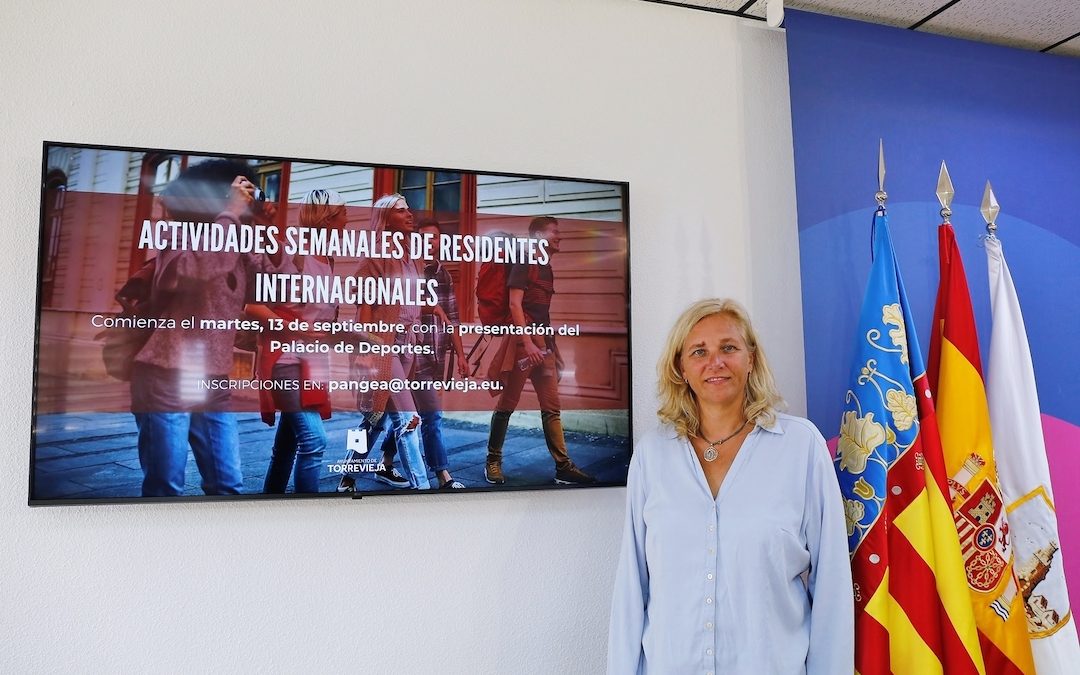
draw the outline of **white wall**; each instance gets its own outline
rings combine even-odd
[[[622,489],[339,501],[31,508],[26,507],[41,143],[42,139],[428,165],[625,180],[631,183],[634,426],[639,432],[654,423],[653,371],[663,334],[681,307],[700,296],[718,294],[744,298],[757,319],[793,411],[805,410],[793,177],[783,35],[727,17],[632,0],[431,0],[327,3],[319,10],[305,3],[173,2],[156,9],[135,1],[51,3],[7,0],[0,9],[0,240],[4,250],[1,347],[9,356],[0,466],[0,672],[272,671],[597,673],[603,669],[610,587],[623,512]]]

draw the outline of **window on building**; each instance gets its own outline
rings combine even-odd
[[[282,163],[278,162],[273,163],[259,164],[255,169],[259,187],[266,195],[266,201],[278,202],[281,193],[282,181]]]
[[[434,215],[440,222],[443,232],[449,234],[459,234],[461,229],[462,175],[457,172],[429,171],[410,169],[402,169],[399,174],[398,190],[405,198],[411,209],[419,215]]]
[[[181,170],[181,160],[179,156],[173,155],[161,157],[154,169],[154,178],[151,186],[151,190],[154,195],[160,195],[169,182],[170,182],[178,176]]]
[[[62,229],[64,207],[66,198],[67,176],[61,171],[52,171],[47,175],[45,185],[45,221],[44,259],[42,263],[42,304],[48,306],[53,304],[53,296]]]

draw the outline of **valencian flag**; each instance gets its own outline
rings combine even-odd
[[[1075,623],[1071,615],[1059,543],[1057,523],[1031,355],[1018,299],[1000,242],[995,236],[986,240],[993,322],[987,376],[987,394],[1002,495],[1006,504],[1015,559],[1015,567],[1036,669],[1039,675],[1067,675],[1080,669],[1080,651]]]
[[[856,670],[862,675],[965,675],[984,672],[975,624],[950,506],[933,404],[907,298],[897,267],[884,210],[880,209],[875,215],[872,238],[874,258],[859,320],[856,353],[842,422],[836,466],[845,504],[856,613]]]
[[[1014,573],[1011,539],[1004,500],[999,492],[988,410],[973,312],[963,266],[952,226],[947,221],[939,226],[940,279],[934,316],[928,377],[934,396],[953,513],[987,675],[1033,674],[1034,669],[1023,604]]]

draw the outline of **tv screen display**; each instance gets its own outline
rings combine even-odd
[[[630,386],[628,184],[624,182],[440,168],[45,142],[43,163],[29,503],[44,504],[429,493],[625,485],[630,452]]]

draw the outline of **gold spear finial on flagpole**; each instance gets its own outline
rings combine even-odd
[[[994,237],[997,228],[996,219],[1000,211],[1000,208],[993,191],[989,179],[987,181],[980,210],[987,224],[986,229],[989,236]]]
[[[883,146],[883,139],[879,139],[878,175],[879,188],[875,196],[878,205],[878,209],[883,211],[885,207],[885,203],[888,196],[884,189],[885,173],[885,164]]]
[[[943,223],[951,223],[950,218],[952,214],[951,205],[955,192],[948,170],[944,161],[942,161],[939,173],[936,194],[942,207],[939,213],[943,219]]]

